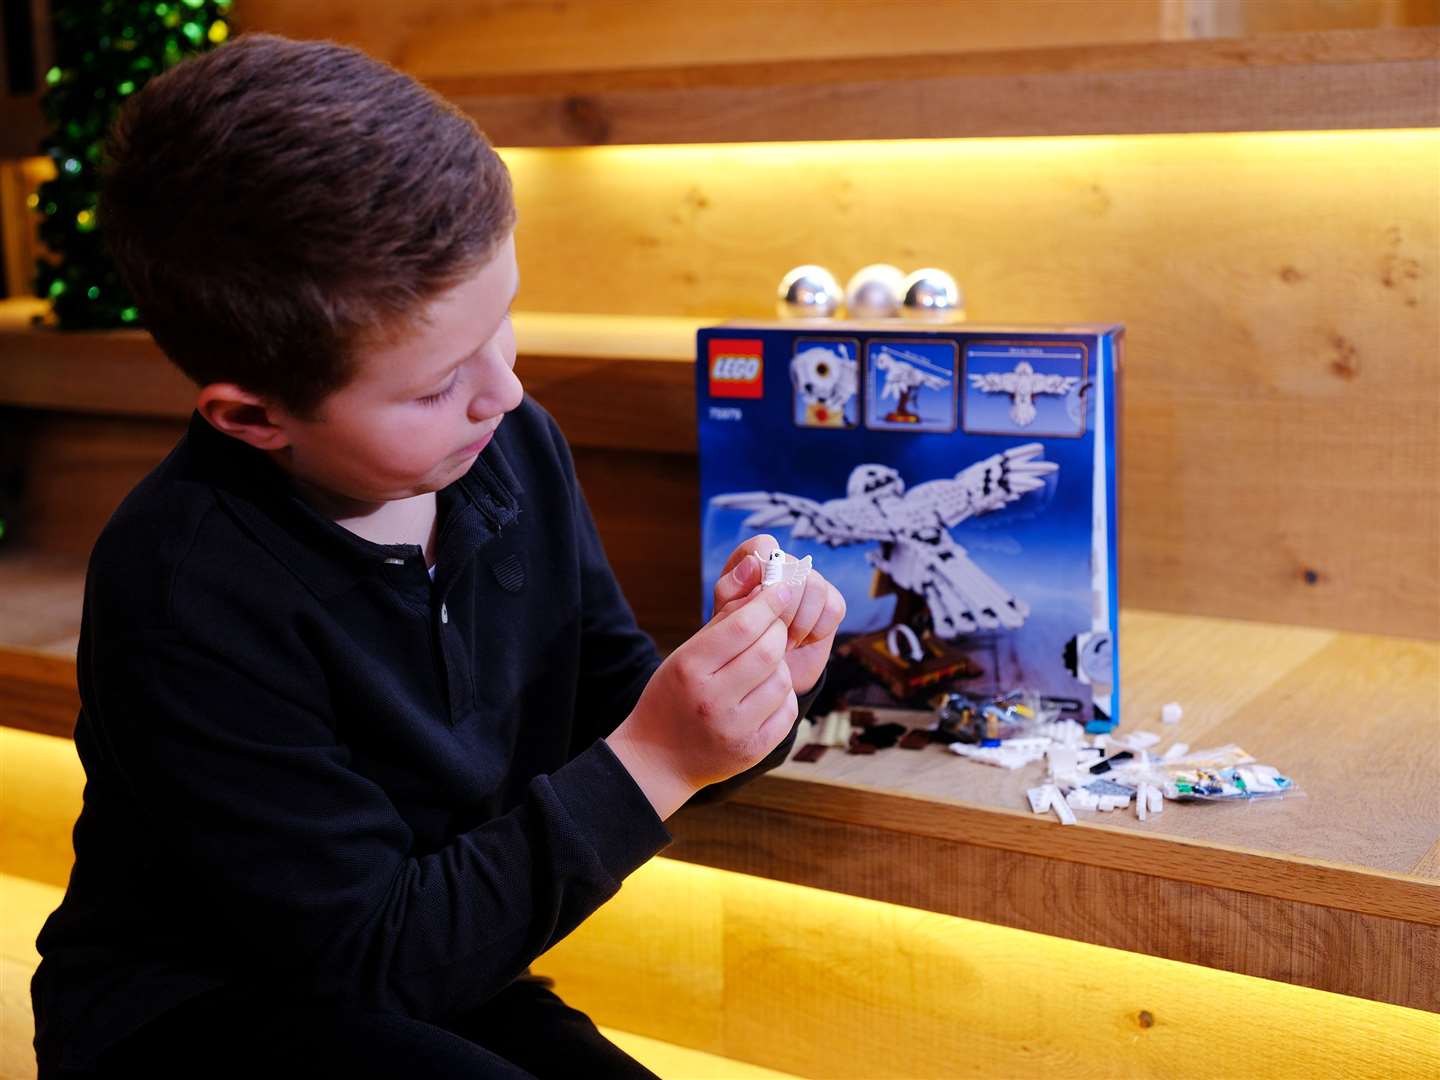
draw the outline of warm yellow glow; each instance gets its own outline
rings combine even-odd
[[[1337,332],[1349,341],[1368,341],[1372,327],[1403,352],[1412,338],[1434,341],[1436,252],[1440,249],[1440,130],[1421,130],[1003,138],[861,142],[509,149],[502,152],[515,180],[523,308],[534,311],[770,317],[776,283],[790,266],[817,262],[842,278],[872,262],[947,268],[963,287],[973,322],[1125,321],[1137,346],[1148,335],[1185,335],[1164,348],[1194,347],[1222,325],[1244,323],[1235,333],[1257,352],[1294,351],[1293,326],[1316,324],[1316,347]]]
[[[73,858],[70,833],[81,808],[84,774],[73,741],[0,726],[0,873],[17,875],[60,886],[66,883]]]
[[[560,990],[604,1024],[809,1076],[1075,1076],[1176,1075],[1179,1063],[1212,1062],[1216,1075],[1430,1077],[1440,1074],[1440,1017],[1420,1011],[658,858],[629,878],[618,896],[534,966],[557,979]],[[1117,899],[1115,918],[1128,917]]]
[[[994,159],[1059,163],[1079,157],[1102,158],[1109,153],[1141,151],[1157,155],[1180,155],[1210,158],[1217,154],[1248,157],[1300,147],[1319,147],[1340,156],[1388,151],[1402,154],[1429,153],[1440,164],[1440,129],[1376,129],[1372,130],[996,137],[980,138],[593,146],[554,148],[501,148],[500,154],[513,169],[567,155],[579,161],[612,161],[616,167],[661,168],[720,158],[738,166],[877,164],[889,167],[932,166],[954,161]]]
[[[664,859],[655,859],[629,878],[618,896],[534,965],[558,979],[565,998],[613,1028],[803,1075],[872,1076],[880,1054],[889,1076],[1041,1076],[1047,1069],[1074,1076],[1172,1075],[1175,1061],[1203,1061],[1266,1062],[1265,1069],[1245,1070],[1268,1078],[1336,1075],[1417,1078],[1440,1075],[1440,1015]],[[71,741],[0,727],[0,872],[64,886],[71,861],[70,830],[80,807],[83,773]],[[36,887],[33,914],[38,920],[58,899]],[[1115,918],[1131,917],[1116,900]]]

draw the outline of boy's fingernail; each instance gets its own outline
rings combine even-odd
[[[737,584],[745,584],[753,575],[753,569],[759,564],[748,553],[732,572],[733,578]]]

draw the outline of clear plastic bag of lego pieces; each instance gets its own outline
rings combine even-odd
[[[767,587],[782,585],[793,586],[803,585],[812,567],[812,558],[808,555],[800,560],[776,548],[763,563],[762,586]]]
[[[1163,788],[1166,797],[1177,801],[1196,800],[1223,801],[1301,795],[1292,779],[1283,775],[1275,767],[1252,763],[1215,769],[1200,767],[1170,767]]]
[[[1038,695],[1030,691],[1018,690],[1007,694],[989,698],[958,692],[947,693],[940,701],[936,713],[938,729],[959,742],[987,747],[995,747],[1008,740],[1024,739],[1036,736]]]

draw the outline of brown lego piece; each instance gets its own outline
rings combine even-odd
[[[828,748],[824,743],[812,743],[803,747],[794,754],[793,760],[806,763],[813,763],[818,761],[824,754]]]
[[[925,655],[920,661],[903,660],[892,656],[887,648],[887,631],[878,631],[855,637],[836,649],[837,655],[854,659],[872,676],[884,686],[896,700],[903,702],[930,695],[958,679],[974,678],[982,674],[982,669],[963,651],[951,643],[937,639],[927,633],[921,636],[921,645]]]
[[[911,729],[899,740],[899,746],[905,749],[918,750],[929,746],[931,741],[930,732],[922,729]]]

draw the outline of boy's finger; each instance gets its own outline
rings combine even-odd
[[[772,551],[780,546],[777,540],[770,534],[759,534],[745,540],[734,549],[729,557],[721,574],[721,578],[732,572],[735,568],[747,555],[754,554],[763,562],[764,558]]]
[[[809,631],[806,638],[801,640],[800,645],[809,644],[826,638],[836,632],[846,613],[846,605],[842,594],[827,582],[826,591],[826,599],[820,615],[815,624]]]
[[[782,742],[795,724],[798,717],[798,702],[793,687],[776,710],[761,724],[756,738],[767,754]]]
[[[795,598],[793,589],[783,585],[769,589],[756,589],[750,599],[724,619],[713,621],[696,634],[693,640],[707,660],[710,673],[718,671],[752,644],[778,619],[788,620]]]
[[[779,679],[788,683],[790,677],[787,665],[783,662],[786,650],[786,626],[777,620],[750,646],[712,677],[712,683],[720,696],[728,700],[744,702],[746,698],[772,679]],[[759,716],[766,715],[775,705],[771,704]]]
[[[723,574],[715,586],[714,595],[714,610],[718,614],[730,603],[747,595],[761,580],[763,571],[760,559],[751,553],[746,553],[727,573]]]
[[[790,625],[789,641],[792,646],[796,646],[804,642],[810,635],[824,610],[828,596],[829,584],[821,577],[812,571],[805,583],[802,597]]]
[[[727,617],[740,608],[760,590],[760,586],[756,584],[744,595],[730,601],[716,611],[711,621],[718,621]]]

